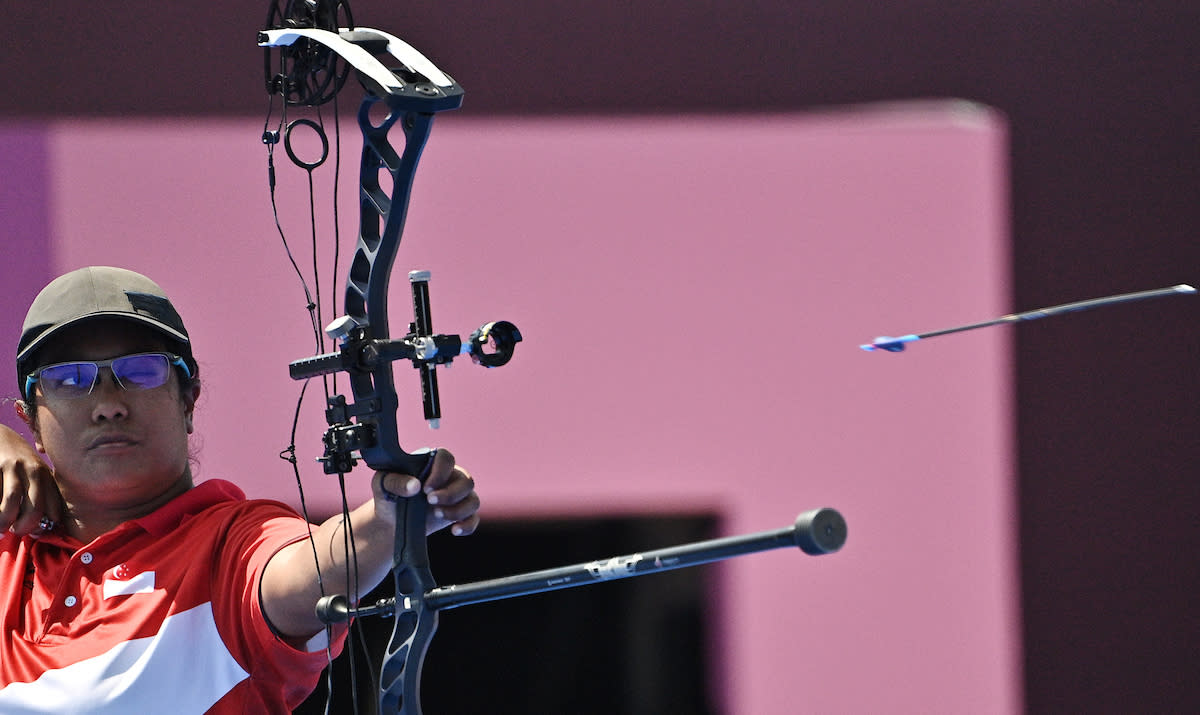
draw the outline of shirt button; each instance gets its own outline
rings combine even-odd
[[[83,552],[80,557],[81,562],[86,565],[91,563],[93,560],[93,555],[89,552]]]
[[[66,607],[70,608],[75,606],[77,602],[77,597],[73,596],[67,596],[64,601]]]

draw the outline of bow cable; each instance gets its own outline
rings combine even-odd
[[[299,280],[309,314],[317,355],[325,350],[323,323],[318,231],[316,216],[316,192],[313,173],[327,158],[328,146],[321,104],[333,101],[334,154],[333,159],[333,256],[330,268],[330,284],[336,287],[340,258],[340,190],[341,147],[340,117],[337,95],[349,73],[349,67],[333,53],[322,53],[314,43],[304,53],[279,53],[278,68],[272,68],[270,50],[265,51],[264,60],[270,98],[262,138],[267,148],[270,197],[274,221],[286,254]],[[276,195],[275,146],[283,140],[289,159],[307,172],[312,261],[313,290],[297,263],[280,220]],[[344,11],[348,25],[353,27],[348,5],[342,2],[323,18],[319,16],[324,5],[314,8],[312,18],[296,17],[298,11],[291,2],[284,10],[275,2],[268,13],[267,27],[278,27],[299,22],[310,22],[337,30],[339,14]],[[343,525],[343,549],[347,566],[346,581],[357,590],[358,570],[353,530],[350,525],[344,471],[337,474]],[[296,456],[296,433],[308,382],[304,379],[297,399],[289,446],[279,455],[291,464],[299,493],[301,511],[306,521],[312,524]],[[291,134],[298,127],[309,127],[321,141],[321,155],[315,160],[301,160],[292,149]],[[326,713],[332,706],[332,628],[327,628],[327,681]],[[314,107],[316,120],[304,119],[288,120],[289,104]],[[322,596],[326,595],[315,541],[310,531],[309,542],[317,572],[317,583]],[[321,376],[326,400],[337,390],[337,377],[335,373],[331,387],[329,375]],[[355,648],[351,645],[348,656],[352,682],[357,682]],[[276,95],[281,99],[280,117],[275,129],[270,128]],[[361,627],[356,620],[351,627],[361,647],[365,648]],[[332,312],[337,314],[336,291],[330,290]],[[359,712],[357,688],[351,688],[355,712]],[[356,603],[360,595],[353,593]]]

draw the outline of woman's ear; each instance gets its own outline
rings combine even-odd
[[[185,388],[183,397],[185,405],[185,416],[187,433],[192,434],[194,430],[193,418],[196,403],[202,390],[198,380],[193,380],[190,386]]]
[[[36,416],[36,406],[32,406],[28,403],[22,400],[17,400],[14,404],[14,410],[19,418],[24,422],[31,432],[34,438],[36,448],[40,453],[45,453],[40,437]]]
[[[14,404],[15,413],[31,430],[35,428],[33,422],[35,415],[28,403],[22,400],[16,400]]]

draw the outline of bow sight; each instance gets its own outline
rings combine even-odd
[[[370,338],[367,327],[348,315],[333,322],[324,331],[341,344],[339,351],[293,361],[288,367],[292,379],[300,380],[341,371],[369,375],[396,360],[410,360],[420,372],[425,419],[436,429],[441,416],[436,366],[450,364],[455,357],[466,354],[477,364],[487,367],[498,367],[508,363],[522,338],[518,328],[508,321],[496,321],[485,325],[473,332],[465,343],[460,336],[433,334],[428,291],[429,271],[410,272],[415,319],[405,337],[398,339]],[[326,416],[330,429],[324,434],[325,451],[321,461],[327,474],[344,473],[354,467],[357,461],[352,454],[376,443],[377,432],[372,422],[352,423],[350,418],[370,415],[374,403],[369,403],[365,409],[355,409],[347,403],[343,395],[330,398]]]

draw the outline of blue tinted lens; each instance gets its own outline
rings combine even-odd
[[[75,397],[88,394],[92,388],[98,373],[98,367],[96,363],[86,362],[78,362],[55,365],[44,368],[40,371],[40,379],[43,391],[47,394],[62,397]]]
[[[167,380],[170,368],[170,363],[166,355],[160,354],[140,354],[113,359],[111,367],[119,382],[127,389],[149,389],[163,385]]]

